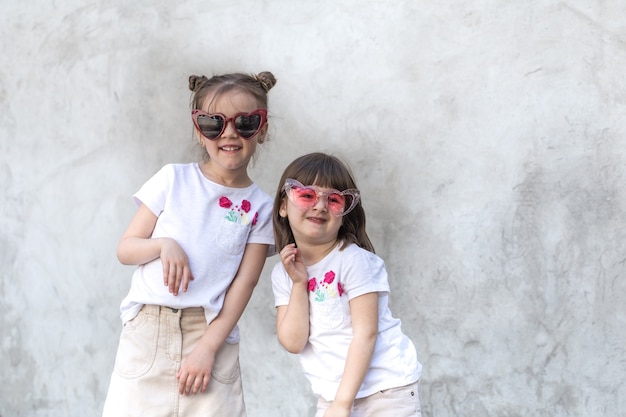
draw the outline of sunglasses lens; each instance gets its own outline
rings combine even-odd
[[[197,118],[197,123],[203,135],[210,139],[215,139],[221,134],[224,127],[224,120],[221,116],[217,115],[199,115]]]
[[[312,189],[293,186],[291,190],[291,194],[293,198],[295,204],[300,207],[307,209],[315,205],[317,198],[317,193]]]
[[[261,122],[261,116],[258,114],[249,114],[247,115],[240,115],[235,118],[235,126],[239,134],[244,138],[249,138],[253,136],[258,130],[260,126]]]
[[[330,193],[328,196],[328,207],[329,211],[335,215],[338,215],[344,212],[345,209],[350,206],[351,202],[351,196],[337,193]]]

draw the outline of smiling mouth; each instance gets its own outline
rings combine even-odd
[[[230,146],[226,146],[220,147],[221,150],[226,151],[236,151],[242,148],[239,146],[232,145]]]
[[[325,219],[314,217],[309,217],[308,220],[315,223],[320,224],[325,223],[326,221]]]

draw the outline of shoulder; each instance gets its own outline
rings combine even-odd
[[[246,197],[253,204],[256,209],[256,211],[260,211],[264,213],[271,213],[273,206],[273,199],[254,182],[249,188]]]
[[[278,276],[286,274],[286,271],[282,263],[283,262],[278,261],[273,267],[271,273],[272,277],[273,276],[275,275]]]
[[[388,277],[384,262],[379,256],[354,244],[351,244],[342,251],[346,254],[341,262],[342,281],[346,281],[344,288],[348,294],[349,299],[353,298],[366,293],[377,292],[389,292]]]
[[[198,170],[196,163],[172,163],[164,165],[162,169],[175,175],[183,175],[196,174]]]
[[[194,172],[195,168],[195,164],[177,164],[171,163],[162,166],[155,175],[155,177],[159,177],[176,178],[189,175]]]
[[[258,198],[267,201],[272,201],[273,203],[273,198],[267,193],[255,182],[254,181],[250,187],[251,192]]]
[[[287,286],[287,284],[291,281],[282,263],[283,262],[278,261],[273,267],[270,275],[271,279],[272,285],[274,289]]]
[[[339,249],[338,253],[340,257],[351,260],[357,261],[366,267],[370,267],[380,265],[384,265],[384,260],[374,253],[365,249],[364,249],[353,243],[351,243],[342,249]]]

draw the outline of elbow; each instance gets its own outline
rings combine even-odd
[[[377,328],[372,328],[368,329],[364,329],[359,332],[354,334],[354,339],[359,341],[365,346],[369,346],[373,349],[377,341],[378,335]]]
[[[122,252],[121,252],[118,247],[117,254],[117,258],[120,263],[124,265],[126,265],[128,264]]]
[[[283,347],[284,347],[286,351],[292,354],[299,354],[303,351],[304,347],[304,346],[299,347],[297,346],[292,346],[285,344],[283,344],[281,343]]]
[[[296,340],[285,340],[285,338],[281,338],[280,335],[278,338],[280,343],[286,351],[292,354],[298,354],[302,352],[306,346],[307,340],[304,341],[304,342]]]
[[[130,265],[132,264],[128,256],[127,257],[127,253],[123,248],[122,244],[120,244],[117,249],[116,255],[119,262],[124,265]]]

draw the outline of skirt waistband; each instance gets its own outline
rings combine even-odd
[[[147,314],[158,316],[163,314],[180,316],[195,315],[204,315],[204,307],[190,307],[182,309],[178,309],[165,306],[153,305],[149,305],[147,304],[142,307],[141,311]]]

